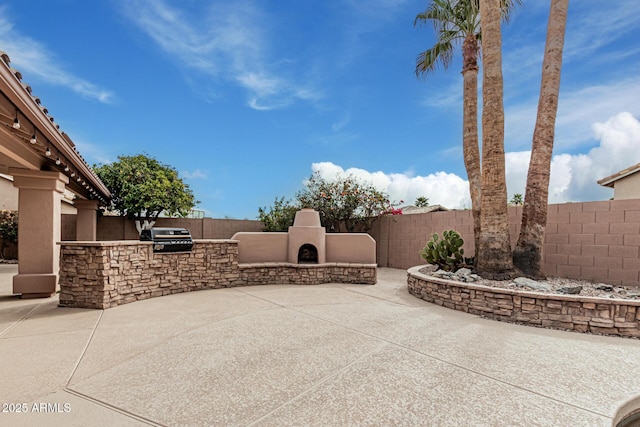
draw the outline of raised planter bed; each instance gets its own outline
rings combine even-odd
[[[541,327],[624,337],[640,338],[640,300],[610,299],[570,295],[561,295],[487,287],[482,285],[458,282],[429,276],[419,272],[423,265],[409,268],[407,279],[408,289],[411,294],[426,301],[452,309],[492,319]]]

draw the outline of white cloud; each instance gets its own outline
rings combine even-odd
[[[392,173],[388,174],[381,171],[371,172],[357,168],[344,169],[340,166],[329,162],[312,163],[312,172],[317,172],[324,178],[330,180],[340,176],[347,176],[351,175],[360,180],[369,183],[388,194],[391,200],[399,203],[401,199],[407,204],[413,203],[417,197],[424,196],[428,197],[431,204],[439,204],[451,208],[459,208],[470,207],[468,182],[454,174],[443,172],[439,172],[425,176],[413,176],[409,173]]]
[[[597,181],[627,167],[640,162],[640,122],[630,113],[622,112],[603,123],[596,123],[591,127],[595,136],[601,143],[585,154],[559,154],[552,157],[549,190],[549,203],[607,200],[612,196],[612,191],[597,184]],[[467,181],[457,175],[441,171],[424,176],[416,176],[412,173],[387,173],[379,171],[373,172],[357,168],[345,168],[330,162],[312,163],[312,172],[318,172],[325,179],[351,175],[387,192],[392,200],[413,203],[418,196],[427,196],[431,204],[439,204],[453,209],[470,208],[470,201]],[[516,193],[524,194],[531,151],[520,151],[505,153],[507,189],[509,198]]]
[[[283,108],[292,104],[298,100],[315,100],[321,97],[318,91],[310,87],[279,75],[277,68],[269,63],[268,31],[264,28],[266,19],[257,5],[250,1],[225,2],[219,1],[212,4],[207,12],[200,11],[200,15],[192,14],[188,16],[185,10],[178,9],[162,0],[133,0],[124,3],[126,16],[133,22],[165,51],[178,58],[181,63],[210,77],[223,79],[234,82],[248,91],[247,106],[257,110],[269,110]]]
[[[621,112],[604,123],[595,123],[592,127],[593,135],[600,141],[599,145],[593,148],[584,154],[559,154],[552,157],[549,193],[549,199],[551,203],[560,203],[572,201],[588,201],[608,199],[612,196],[611,190],[598,185],[596,181],[634,164],[640,162],[640,123],[630,112]],[[526,175],[531,151],[506,153],[506,171],[509,195],[516,193],[524,194],[526,182]]]
[[[84,97],[94,99],[102,103],[108,104],[114,102],[114,95],[111,91],[104,89],[65,70],[61,61],[54,57],[49,48],[39,42],[21,34],[17,31],[7,17],[7,7],[0,7],[0,45],[9,56],[11,60],[11,66],[26,74],[36,77],[49,84],[63,86]]]
[[[337,133],[341,131],[350,123],[351,119],[351,115],[347,112],[339,121],[332,123],[331,128],[332,131]]]
[[[207,177],[207,173],[198,169],[197,169],[192,172],[186,171],[182,171],[182,176],[187,179],[203,179]]]
[[[591,124],[610,116],[612,111],[628,111],[635,116],[640,116],[640,105],[637,101],[640,97],[640,77],[632,77],[627,79],[604,82],[600,85],[586,87],[575,90],[561,91],[557,118],[554,148],[558,150],[567,150],[587,144],[592,144],[594,135],[591,128]],[[527,102],[509,106],[505,110],[505,139],[506,149],[514,149],[526,147],[530,147],[537,113],[537,99],[528,99]]]

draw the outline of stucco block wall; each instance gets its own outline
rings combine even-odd
[[[626,286],[640,286],[640,199],[634,199],[549,205],[544,251],[544,272],[548,275],[584,279]],[[470,210],[465,210],[385,217],[377,220],[371,233],[378,243],[377,265],[404,269],[425,263],[419,253],[434,232],[441,234],[443,230],[454,229],[460,233],[465,241],[464,247],[466,256],[474,255],[472,219]],[[518,237],[522,207],[509,207],[510,235],[513,247]]]
[[[233,235],[232,240],[239,241],[240,263],[289,262],[289,254],[290,234],[285,232],[260,232],[254,233],[240,232]],[[325,241],[326,263],[335,263],[376,264],[376,242],[370,235],[362,233],[328,233],[324,235]],[[294,247],[297,254],[298,247]]]
[[[333,262],[369,264],[376,264],[376,242],[369,234],[333,233],[329,233],[325,235],[326,243],[326,262]]]
[[[283,262],[288,262],[288,233],[284,232],[271,232],[267,233],[261,232],[241,232],[233,235],[232,240],[238,241],[239,249],[239,262],[244,263]]]

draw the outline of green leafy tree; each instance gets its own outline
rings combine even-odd
[[[428,207],[429,205],[429,200],[427,197],[421,196],[416,199],[415,203],[414,203],[416,207]]]
[[[131,156],[120,156],[117,161],[110,164],[94,166],[94,171],[105,184],[112,194],[111,204],[108,208],[117,212],[122,215],[135,220],[138,231],[152,226],[162,212],[172,215],[186,216],[194,207],[198,203],[188,185],[178,176],[178,172],[172,167],[161,163],[155,159],[143,154]]]
[[[314,173],[307,182],[305,188],[296,195],[301,208],[313,208],[319,212],[322,225],[330,232],[338,232],[345,231],[349,232],[370,230],[375,220],[382,215],[390,215],[401,214],[401,210],[397,209],[385,192],[379,190],[372,185],[360,181],[351,175],[346,177],[338,176],[332,180],[325,179],[318,173]]]
[[[299,207],[283,197],[279,199],[276,196],[273,206],[269,207],[259,208],[259,219],[264,225],[263,231],[272,232],[284,232],[288,231],[288,228],[293,225],[295,214],[299,209]]]

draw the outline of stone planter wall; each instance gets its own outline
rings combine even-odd
[[[233,240],[196,240],[192,252],[172,253],[153,253],[151,242],[128,241],[106,242],[62,242],[61,247],[61,256],[59,278],[60,291],[59,304],[65,307],[104,309],[144,299],[190,291],[249,285],[278,284],[359,283],[372,284],[376,283],[376,264],[364,264],[331,263],[314,265],[280,263],[238,264],[238,242]]]
[[[419,273],[420,265],[408,270],[407,280],[409,292],[413,295],[426,301],[449,308],[497,320],[558,329],[618,336],[640,338],[640,301],[551,294],[494,288],[436,278]]]

